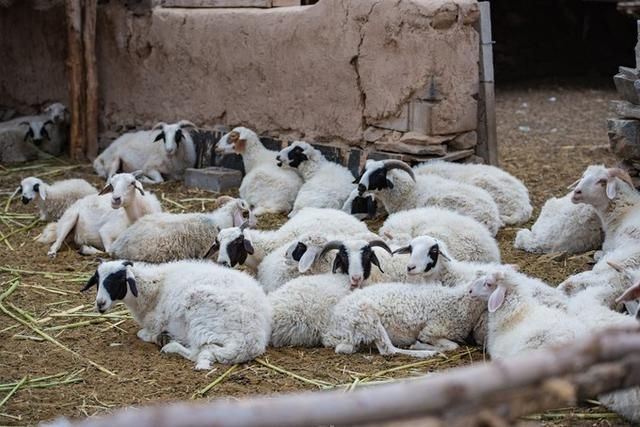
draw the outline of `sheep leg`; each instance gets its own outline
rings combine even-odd
[[[56,231],[56,240],[51,246],[47,254],[51,258],[55,258],[57,253],[61,246],[64,241],[75,226],[77,222],[79,215],[76,211],[71,217],[67,218],[63,215],[63,217],[58,221]]]
[[[156,338],[158,334],[143,328],[144,329],[140,329],[137,333],[137,337],[142,340],[146,342],[150,342],[154,343],[156,342]]]
[[[425,349],[442,352],[447,351],[452,351],[458,349],[459,345],[455,342],[444,338],[439,338],[431,337],[423,333],[420,333],[417,341],[411,347],[411,349]]]
[[[102,251],[96,248],[89,245],[82,245],[79,250],[79,253],[83,255],[94,255],[98,254],[103,253]]]
[[[145,171],[143,176],[138,179],[142,182],[146,184],[158,184],[164,182],[164,179],[159,171],[152,169],[153,170]]]
[[[193,360],[192,357],[192,351],[188,348],[176,341],[171,341],[165,345],[161,348],[161,352],[164,353],[171,354],[169,353],[177,354],[189,360]]]
[[[386,330],[379,320],[377,322],[377,336],[374,341],[375,344],[378,350],[381,355],[395,355],[399,354],[419,358],[430,358],[441,354],[437,351],[421,350],[405,350],[394,346]]]

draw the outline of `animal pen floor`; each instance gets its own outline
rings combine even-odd
[[[5,292],[16,279],[18,288],[0,302],[0,425],[32,424],[61,415],[79,417],[103,413],[124,405],[140,405],[161,401],[198,398],[210,399],[336,387],[355,388],[371,383],[409,377],[483,360],[482,349],[468,347],[435,359],[423,361],[404,357],[383,358],[374,351],[345,356],[335,354],[332,349],[271,348],[256,361],[235,367],[217,365],[209,374],[192,370],[193,363],[175,356],[162,355],[154,345],[142,342],[136,336],[137,326],[120,305],[107,316],[98,316],[91,311],[95,293],[80,294],[78,290],[95,268],[98,258],[82,256],[64,246],[55,261],[46,257],[47,246],[33,241],[44,225],[36,222],[35,205],[24,206],[16,199],[8,205],[8,196],[25,176],[37,175],[48,181],[81,176],[98,185],[102,184],[89,167],[57,162],[12,168],[0,167],[0,291]],[[617,97],[613,88],[596,89],[542,84],[530,89],[520,86],[499,90],[496,96],[501,166],[523,180],[529,189],[535,208],[534,219],[547,197],[565,195],[567,186],[580,176],[586,166],[593,163],[615,164],[615,160],[608,150],[605,121],[608,101]],[[504,262],[518,264],[522,270],[556,285],[569,275],[589,268],[587,256],[537,256],[513,249],[512,244],[517,228],[505,228],[498,235]],[[583,407],[543,414],[532,419],[546,424],[565,425],[626,425],[619,418],[600,407],[585,402]],[[173,212],[207,210],[215,196],[210,193],[186,189],[175,182],[153,187],[165,209]],[[284,222],[285,217],[268,217],[260,219],[259,228],[274,228]],[[17,391],[5,402],[1,399],[24,380]],[[43,339],[41,332],[58,341],[58,345]],[[34,326],[39,332],[18,322],[14,316]],[[116,374],[110,375],[97,369],[96,364]]]

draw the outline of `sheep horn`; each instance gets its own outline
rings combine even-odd
[[[152,131],[156,130],[161,129],[165,126],[168,125],[164,122],[158,122],[153,126]]]
[[[619,168],[612,168],[608,170],[609,177],[613,177],[618,178],[624,182],[628,184],[633,188],[635,188],[635,187],[631,178],[629,174],[625,171]]]
[[[374,247],[379,247],[383,249],[392,255],[393,253],[392,251],[384,241],[380,240],[376,240],[369,242],[369,247],[373,248]]]
[[[404,162],[397,160],[385,160],[384,162],[385,170],[386,168],[388,172],[389,171],[393,169],[400,169],[404,171],[409,174],[413,181],[415,182],[416,180],[414,172],[409,165]]]
[[[342,248],[344,246],[342,242],[338,240],[334,240],[329,242],[328,242],[324,245],[322,250],[318,258],[322,257],[327,253],[332,250],[338,250]]]
[[[27,121],[23,121],[19,123],[19,126],[24,125],[30,126],[30,123]]]
[[[197,128],[197,126],[193,123],[191,121],[185,120],[180,120],[178,123],[179,127],[182,128],[190,127],[193,128]]]
[[[103,195],[109,193],[113,191],[113,187],[111,184],[107,184],[98,194],[99,195]]]
[[[43,127],[44,127],[48,125],[52,125],[54,124],[52,120],[47,120],[43,123]]]

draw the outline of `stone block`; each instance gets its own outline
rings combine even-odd
[[[628,77],[626,74],[619,73],[614,76],[614,82],[617,91],[620,96],[625,100],[634,104],[640,104],[640,80]]]
[[[456,136],[455,138],[448,143],[448,148],[455,150],[464,150],[472,148],[477,145],[477,132],[471,131]]]
[[[381,139],[388,131],[379,127],[370,126],[364,131],[363,135],[363,139],[368,142],[374,142]]]
[[[612,152],[618,157],[625,160],[640,160],[640,120],[614,119],[607,119],[608,135]]]
[[[450,137],[444,136],[431,136],[427,135],[417,132],[407,132],[400,138],[400,142],[402,143],[414,145],[440,145],[450,139]]]
[[[242,175],[240,171],[232,169],[217,167],[209,167],[202,169],[188,168],[185,173],[184,182],[186,186],[199,188],[215,192],[221,192],[229,189],[238,188],[242,180]]]
[[[610,108],[615,114],[621,118],[631,118],[640,119],[640,106],[631,103],[626,101],[619,101],[610,101]]]
[[[408,144],[400,142],[379,142],[375,144],[376,149],[383,151],[405,154],[410,154],[422,156],[442,156],[447,153],[445,144],[433,145],[420,145]]]

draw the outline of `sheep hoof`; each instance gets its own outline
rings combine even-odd
[[[178,343],[174,341],[173,341],[166,344],[162,347],[160,351],[163,353],[181,353],[182,351],[182,346]]]
[[[197,364],[195,365],[194,370],[209,370],[211,366],[211,364],[209,360],[205,359],[200,359],[202,360],[198,360]]]
[[[55,251],[48,251],[47,256],[52,259],[56,258],[57,254]]]

